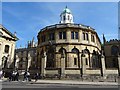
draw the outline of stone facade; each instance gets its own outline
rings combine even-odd
[[[34,38],[33,40],[29,41],[27,47],[23,48],[16,49],[15,52],[15,61],[16,59],[15,64],[15,68],[19,70],[25,70],[23,71],[28,70],[26,71],[30,70],[35,69],[38,67],[37,64],[37,58],[36,47],[36,43],[34,42]]]
[[[14,64],[14,54],[15,44],[18,39],[15,35],[8,31],[4,26],[0,25],[0,68],[4,68],[2,69],[7,68],[13,68]]]
[[[69,20],[65,20],[69,18],[69,14],[71,18],[72,16],[71,11],[67,9],[68,10],[64,10],[61,14],[61,19],[60,24],[56,24],[54,25],[48,26],[40,30],[37,37],[38,39],[38,43],[37,52],[39,65],[41,69],[39,70],[43,71],[43,69],[49,70],[58,70],[58,73],[64,75],[67,69],[68,70],[71,72],[72,69],[74,72],[78,72],[76,71],[79,70],[79,74],[83,74],[86,69],[100,69],[101,63],[100,63],[101,58],[100,53],[101,55],[101,43],[99,38],[96,32],[92,27],[80,24],[75,24]],[[41,67],[44,63],[46,63],[46,67],[45,68]],[[42,75],[48,74],[47,71],[43,73],[41,72]],[[46,53],[46,57],[42,54],[45,53]],[[47,62],[42,62],[45,60]],[[62,18],[65,17],[64,19]],[[75,74],[77,73],[72,73]]]
[[[114,39],[113,40],[107,41],[104,42],[104,52],[106,64],[106,68],[110,69],[111,68],[116,68],[117,70],[118,66],[118,57],[120,54],[120,40]]]

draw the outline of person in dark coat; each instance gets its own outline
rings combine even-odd
[[[39,73],[35,73],[35,83],[39,78]]]
[[[18,82],[19,79],[19,73],[20,72],[16,71],[16,76],[15,77]]]
[[[12,81],[13,79],[12,74],[12,70],[11,72],[10,70],[9,74],[8,78],[9,76],[9,81]]]
[[[27,80],[27,71],[25,71],[23,81],[26,80]]]

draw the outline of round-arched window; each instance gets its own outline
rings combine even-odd
[[[113,45],[111,48],[111,54],[114,55],[118,55],[119,51],[119,50],[118,46]]]

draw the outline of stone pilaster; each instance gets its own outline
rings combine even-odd
[[[82,58],[82,75],[83,77],[86,73],[86,66],[85,59],[85,55],[83,53]]]
[[[118,73],[120,77],[120,54],[118,57]]]
[[[78,41],[81,42],[82,40],[82,31],[80,29],[78,33],[80,34],[79,35]]]
[[[46,64],[47,56],[44,54],[41,60],[41,76],[44,77],[45,77],[46,73],[45,67],[46,69]]]
[[[65,77],[65,57],[62,57],[61,60],[61,66],[60,75],[61,79]]]
[[[105,58],[103,54],[101,57],[101,74],[104,78],[106,75],[106,71],[105,62]]]
[[[67,30],[67,42],[70,42],[71,40],[71,34],[70,30]]]

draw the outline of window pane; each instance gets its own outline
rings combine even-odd
[[[88,40],[88,33],[86,33],[86,40]]]
[[[5,53],[9,53],[9,45],[5,45]]]
[[[86,57],[86,65],[88,65],[88,61]]]
[[[85,33],[83,33],[83,40],[85,40]]]
[[[59,39],[62,39],[62,32],[59,32]]]
[[[71,39],[74,39],[74,32],[71,32]]]
[[[66,32],[63,32],[63,39],[66,39]]]
[[[74,58],[74,65],[77,65],[77,58]]]
[[[75,32],[75,38],[78,39],[78,32]]]

